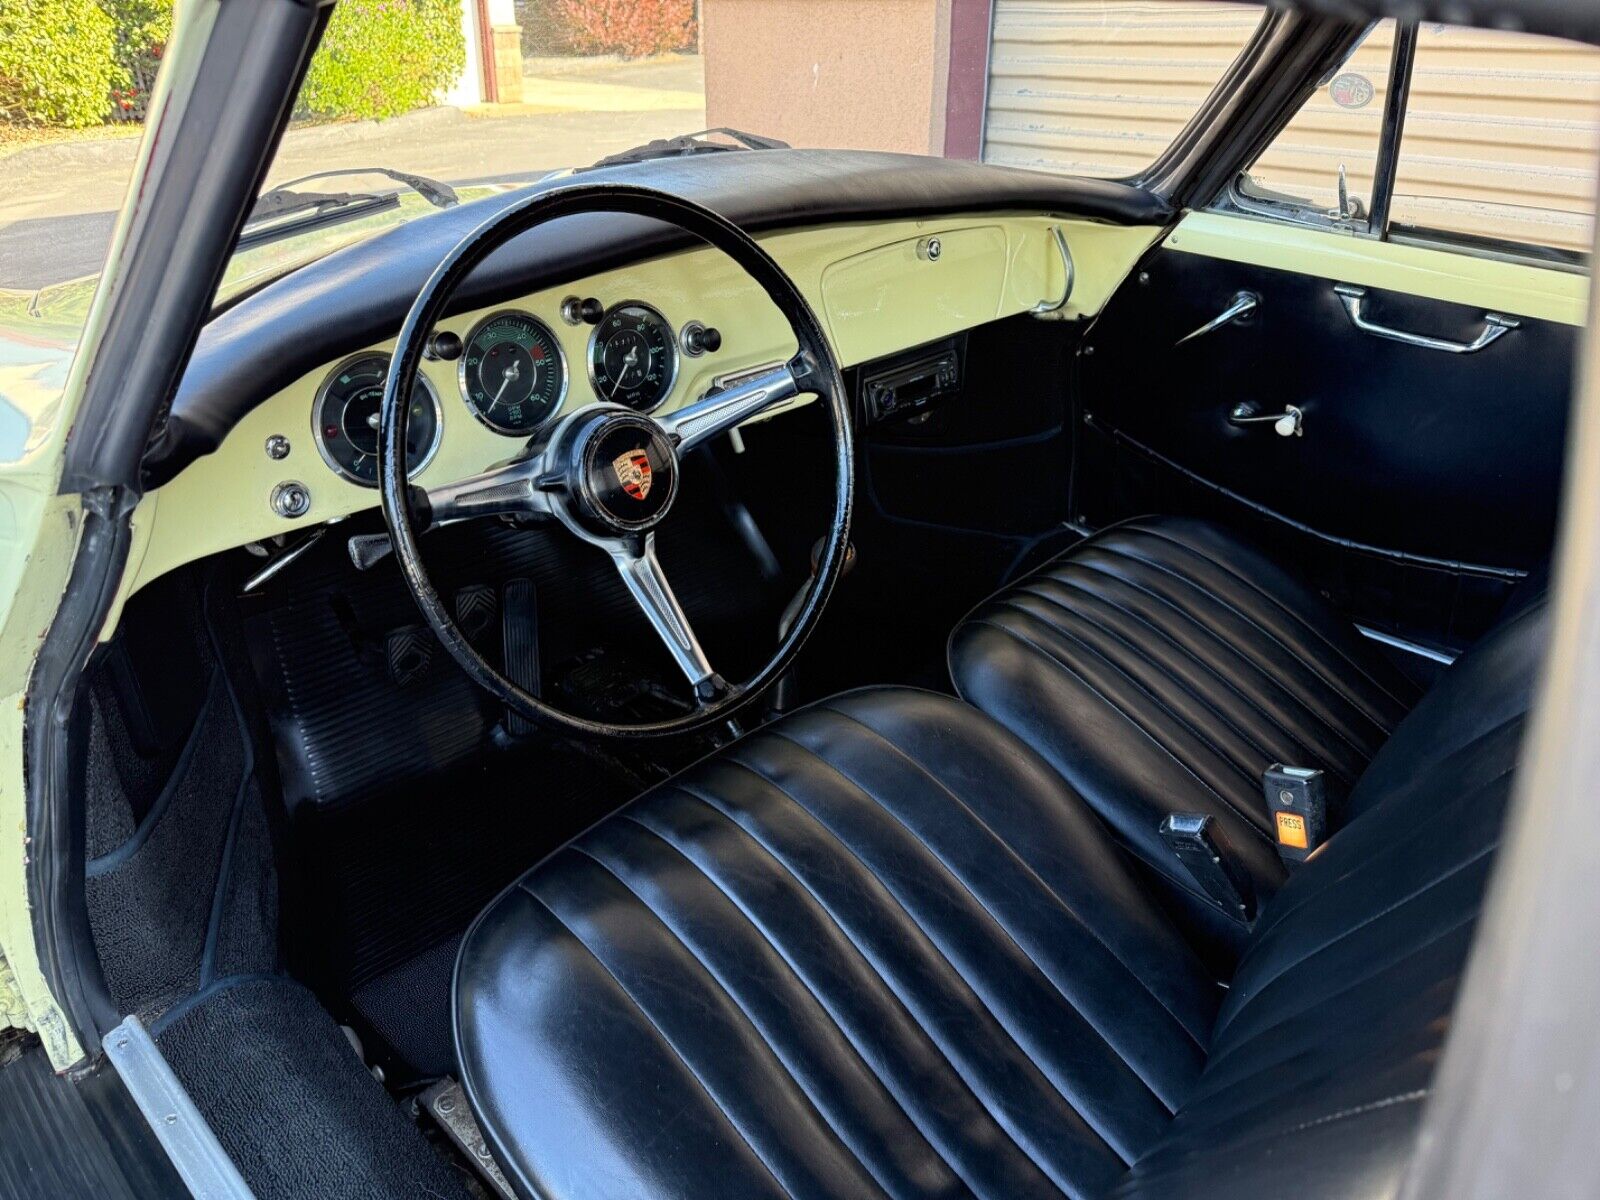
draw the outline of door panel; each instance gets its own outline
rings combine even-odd
[[[1526,278],[1515,288],[1473,275],[1475,265],[1452,252],[1364,243],[1336,233],[1315,233],[1331,244],[1312,266],[1350,265],[1348,276],[1293,270],[1281,244],[1261,256],[1266,265],[1163,247],[1153,250],[1086,336],[1079,389],[1087,426],[1143,462],[1114,481],[1106,470],[1085,471],[1081,506],[1094,523],[1172,505],[1175,476],[1181,493],[1279,526],[1272,536],[1302,543],[1300,557],[1348,579],[1350,555],[1364,559],[1353,605],[1381,611],[1378,598],[1414,590],[1403,578],[1419,570],[1448,577],[1437,590],[1437,612],[1411,614],[1424,633],[1449,643],[1469,633],[1452,610],[1455,579],[1512,580],[1548,558],[1555,525],[1578,328],[1564,321],[1499,306],[1518,326],[1476,353],[1447,353],[1358,330],[1335,284],[1365,282],[1364,321],[1449,342],[1472,342],[1484,329],[1489,297],[1547,299],[1529,306],[1555,313],[1569,281]],[[1270,423],[1239,425],[1229,418],[1241,404],[1257,416],[1302,410],[1300,435],[1279,437]],[[1259,301],[1249,315],[1184,341],[1228,308],[1242,292]],[[1476,298],[1472,305],[1370,284],[1373,278]],[[1369,264],[1396,250],[1406,259],[1407,271],[1375,272]],[[1272,223],[1230,218],[1261,230],[1269,248],[1278,235]],[[1530,267],[1517,270],[1536,277],[1556,273]]]

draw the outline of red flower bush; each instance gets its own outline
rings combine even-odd
[[[573,49],[580,53],[615,53],[627,58],[644,57],[692,47],[696,38],[694,0],[555,0],[554,15],[565,28]]]

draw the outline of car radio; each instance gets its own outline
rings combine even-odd
[[[889,419],[926,411],[937,402],[960,390],[960,352],[958,343],[952,340],[929,347],[923,347],[909,355],[887,359],[863,369],[858,389],[868,424],[877,424]]]

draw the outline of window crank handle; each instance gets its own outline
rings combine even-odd
[[[1295,405],[1286,405],[1284,412],[1271,414],[1258,414],[1254,406],[1247,403],[1240,403],[1229,413],[1229,420],[1232,424],[1242,426],[1270,423],[1277,434],[1283,437],[1303,437],[1304,411]]]

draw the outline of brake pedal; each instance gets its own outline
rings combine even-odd
[[[456,1147],[471,1163],[485,1184],[504,1200],[516,1200],[514,1192],[492,1156],[486,1141],[471,1111],[461,1085],[449,1077],[443,1077],[422,1094],[421,1103]]]
[[[488,585],[477,584],[464,587],[455,594],[455,617],[457,625],[471,642],[477,642],[489,629],[496,619],[498,602],[495,589]]]

